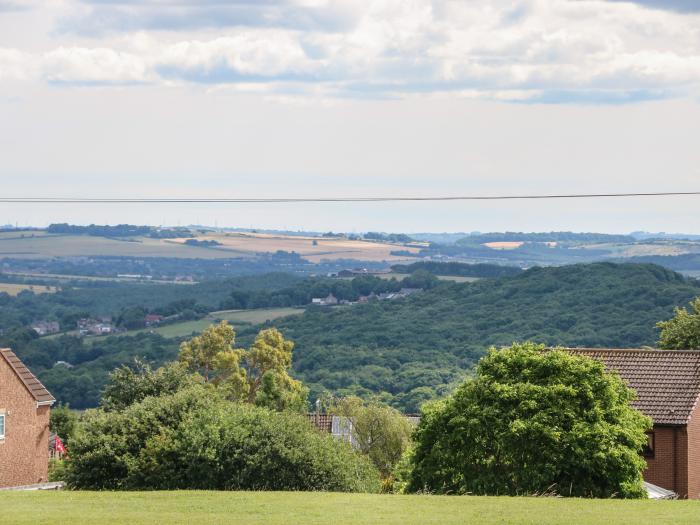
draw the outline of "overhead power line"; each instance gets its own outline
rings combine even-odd
[[[334,203],[346,202],[353,203],[372,202],[451,201],[510,200],[565,199],[616,198],[649,197],[700,196],[700,191],[695,192],[651,192],[576,194],[541,194],[519,195],[487,195],[445,196],[408,196],[400,197],[396,196],[368,197],[312,197],[290,198],[140,198],[46,197],[0,197],[0,203],[22,203],[54,204],[66,203],[71,204],[152,203],[161,203],[165,204],[176,203]]]

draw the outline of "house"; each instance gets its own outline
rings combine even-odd
[[[647,464],[644,476],[646,482],[677,493],[681,498],[700,499],[700,351],[676,351],[645,349],[569,349],[573,354],[589,356],[602,362],[608,370],[616,371],[638,395],[632,405],[653,420],[653,429],[648,435],[648,445],[644,453]]]
[[[47,444],[49,440],[49,424],[50,408],[55,402],[54,398],[13,352],[9,349],[0,349],[0,487],[7,487],[33,484],[47,481],[49,452]]]
[[[351,418],[329,414],[313,413],[309,413],[308,418],[309,422],[322,432],[331,434],[335,438],[340,440],[349,442],[352,446],[357,446],[353,433],[353,422]],[[417,426],[420,421],[420,415],[416,414],[404,414],[404,416],[412,425]]]
[[[312,304],[320,306],[333,306],[339,303],[338,299],[331,293],[327,297],[323,298],[312,298]]]
[[[59,323],[55,321],[38,321],[40,322],[32,323],[31,327],[38,335],[42,336],[50,334],[57,333],[60,331]]]
[[[145,317],[144,321],[146,326],[148,327],[149,326],[156,325],[161,323],[164,317],[161,315],[151,314],[147,314]]]
[[[80,335],[84,336],[87,335],[106,335],[115,332],[115,330],[110,318],[104,318],[100,320],[89,318],[83,318],[78,320],[77,327]]]

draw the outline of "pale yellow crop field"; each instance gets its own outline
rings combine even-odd
[[[186,245],[186,238],[168,239],[155,239],[147,237],[116,239],[84,235],[52,235],[0,236],[0,258],[31,258],[101,256],[162,257],[213,259],[224,258],[250,257],[258,253],[273,253],[279,250],[297,253],[313,262],[325,260],[352,259],[371,261],[399,261],[407,258],[390,255],[393,250],[402,250],[417,253],[420,248],[376,242],[355,241],[339,238],[322,238],[246,233],[218,233],[196,237],[199,241],[214,240],[222,245],[209,247]]]
[[[27,284],[4,283],[0,283],[0,293],[7,293],[12,296],[15,296],[21,292],[25,290],[29,290],[37,294],[49,293],[53,293],[57,291],[57,287],[50,286]]]
[[[213,240],[218,242],[222,245],[206,249],[211,251],[230,250],[253,253],[272,253],[279,250],[298,253],[303,257],[315,263],[325,260],[354,259],[370,261],[392,261],[405,260],[405,257],[391,255],[390,251],[403,250],[416,254],[420,248],[384,243],[333,238],[246,233],[224,233],[199,236],[197,240]],[[184,244],[186,238],[172,240]]]
[[[492,242],[484,243],[483,245],[489,248],[499,250],[510,250],[518,248],[524,244],[524,242],[518,241],[500,241],[498,242]]]

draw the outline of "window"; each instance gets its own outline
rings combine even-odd
[[[655,436],[654,432],[648,432],[647,435],[647,442],[643,450],[643,454],[645,458],[654,458],[655,440]]]
[[[5,437],[5,414],[0,414],[0,439],[4,439]]]

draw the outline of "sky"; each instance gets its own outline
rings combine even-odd
[[[700,2],[693,0],[521,0],[515,1],[369,0],[0,0],[0,197],[346,197],[700,191]],[[43,226],[52,222],[167,225],[206,224],[218,226],[348,231],[545,231],[556,230],[626,232],[637,230],[700,233],[700,196],[685,197],[587,200],[421,203],[123,205],[0,204],[0,223]]]

